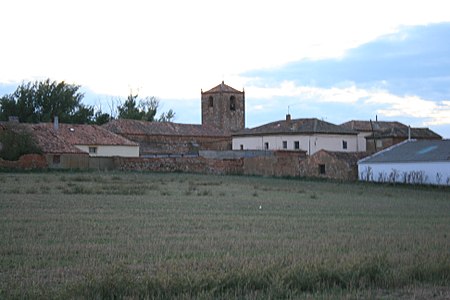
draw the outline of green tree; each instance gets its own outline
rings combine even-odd
[[[96,112],[94,118],[94,124],[98,125],[102,125],[109,122],[112,118],[110,115],[99,110],[99,111]]]
[[[173,122],[173,121],[175,117],[175,113],[172,109],[168,109],[170,110],[165,113],[163,112],[158,120],[160,122]]]
[[[11,116],[18,116],[20,122],[32,123],[43,122],[51,122],[56,115],[62,123],[90,123],[93,121],[94,113],[93,107],[83,105],[81,102],[84,96],[83,94],[79,92],[80,86],[61,82],[47,80],[43,81],[30,82],[19,86],[13,94],[3,96],[0,100],[0,120],[6,120]]]
[[[0,157],[6,160],[15,161],[19,159],[22,155],[35,153],[36,154],[42,153],[32,137],[31,134],[23,130],[14,130],[8,127],[4,130],[0,132]]]
[[[138,95],[130,94],[127,99],[122,105],[118,106],[118,118],[125,119],[129,119],[150,121],[154,121],[155,117],[159,104],[159,100],[155,97],[147,97],[143,99],[138,99]]]

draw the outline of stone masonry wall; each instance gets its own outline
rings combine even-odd
[[[231,137],[205,137],[161,136],[126,135],[125,137],[140,144],[140,155],[159,154],[168,154],[195,153],[199,150],[227,150],[231,149]]]
[[[309,157],[307,159],[300,163],[300,176],[313,177],[325,178],[341,180],[351,180],[349,181],[357,180],[358,174],[356,160],[354,164],[338,158],[324,151],[320,151]],[[319,165],[323,165],[325,169],[325,173],[320,175],[320,169]]]
[[[23,170],[38,169],[46,169],[48,166],[46,158],[42,155],[36,154],[28,154],[20,157],[18,161],[7,161],[0,158],[0,168],[11,169],[19,169]]]
[[[214,174],[222,175],[229,174],[242,174],[242,169],[243,163],[242,159],[232,159],[224,160],[208,159],[201,157],[178,157],[156,158],[131,158],[115,157],[114,162],[115,168],[119,170],[134,171],[174,172],[187,172],[191,173]]]

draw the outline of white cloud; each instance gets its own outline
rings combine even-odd
[[[0,21],[3,45],[0,49],[0,82],[45,78],[75,82],[99,93],[127,95],[130,88],[142,90],[142,94],[158,96],[162,98],[182,98],[187,99],[198,97],[200,88],[208,89],[223,80],[234,86],[244,85],[245,79],[237,76],[245,71],[254,69],[269,68],[305,58],[340,57],[349,49],[394,31],[401,25],[425,24],[431,22],[450,21],[446,1],[360,1],[354,0],[332,1],[237,1],[180,1],[99,1],[6,0],[1,2],[0,11],[4,12]]]
[[[299,105],[303,105],[319,103],[323,103],[324,111],[327,111],[326,103],[336,103],[344,105],[356,105],[372,107],[376,111],[378,115],[386,117],[410,117],[420,119],[424,126],[450,124],[450,101],[445,101],[437,102],[425,99],[415,96],[400,96],[392,94],[385,90],[379,88],[369,89],[359,88],[353,84],[345,87],[337,87],[325,88],[306,86],[297,86],[293,81],[284,81],[277,86],[269,87],[247,87],[252,99],[260,99],[260,107],[267,109],[279,105],[277,98],[288,97],[290,106]]]

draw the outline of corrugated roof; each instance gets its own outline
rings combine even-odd
[[[219,92],[228,93],[244,93],[241,91],[239,91],[227,85],[222,81],[222,83],[215,87],[207,91],[203,92],[204,93],[221,93]]]
[[[212,126],[204,125],[184,124],[168,122],[152,122],[136,120],[122,119],[117,119],[109,122],[102,127],[119,135],[148,135],[177,136],[209,136],[220,137],[229,136],[229,134]]]
[[[301,119],[283,120],[270,123],[257,127],[250,129],[245,129],[232,135],[236,136],[261,135],[267,134],[269,135],[280,134],[343,134],[354,135],[358,134],[355,131],[324,121],[314,118],[310,119]]]
[[[446,162],[450,161],[450,140],[409,140],[411,141],[406,141],[381,151],[367,158],[360,160],[359,163],[385,163],[390,162],[394,163],[415,162]]]

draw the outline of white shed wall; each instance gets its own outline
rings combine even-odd
[[[306,151],[309,156],[322,149],[330,151],[353,152],[360,151],[358,145],[358,139],[356,135],[279,135],[269,135],[265,136],[257,136],[237,137],[233,137],[232,142],[232,150],[240,150],[243,144],[243,150],[302,150]],[[295,141],[299,142],[300,149],[294,149]],[[343,149],[343,141],[347,141],[347,149]],[[287,141],[287,149],[283,148],[283,141]],[[269,148],[265,149],[265,144],[269,143]]]
[[[139,146],[125,146],[117,145],[119,146],[101,145],[76,145],[77,148],[87,153],[91,156],[106,157],[118,156],[123,157],[139,157]],[[98,151],[94,154],[89,152],[89,147],[96,147]]]
[[[362,163],[358,164],[358,172],[359,180],[365,181],[384,182],[392,182],[424,184],[443,185],[450,185],[450,162],[413,162],[409,163]]]

